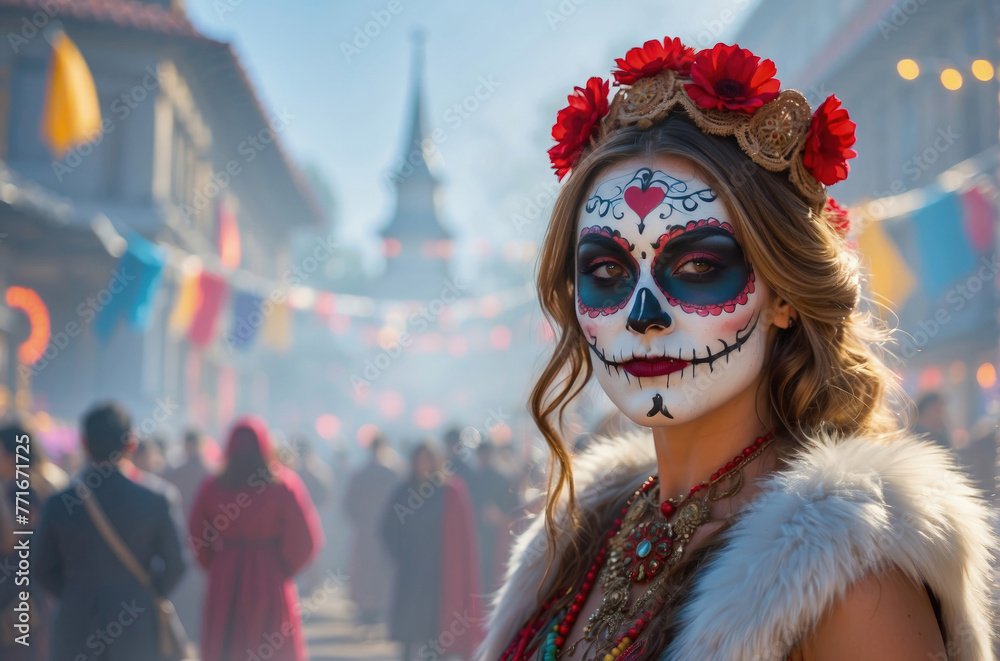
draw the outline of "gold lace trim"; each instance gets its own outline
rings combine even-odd
[[[591,149],[619,128],[635,125],[644,131],[679,106],[704,133],[725,137],[733,136],[753,162],[765,169],[774,172],[788,171],[789,179],[807,202],[820,212],[826,200],[826,188],[809,173],[802,162],[802,149],[810,124],[812,111],[804,96],[796,90],[784,90],[776,98],[760,107],[752,115],[737,111],[724,111],[700,108],[686,93],[683,81],[670,69],[656,75],[638,80],[635,84],[621,87],[612,100],[608,114],[603,118],[598,136],[592,142]]]

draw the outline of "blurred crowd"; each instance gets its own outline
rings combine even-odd
[[[351,466],[345,450],[315,445],[306,434],[278,434],[253,415],[235,420],[223,444],[192,428],[175,440],[139,437],[125,408],[110,402],[96,405],[80,420],[80,451],[53,463],[32,431],[16,420],[0,427],[0,658],[12,661],[50,659],[62,661],[199,658],[214,661],[307,658],[302,626],[337,591],[351,602],[357,630],[363,639],[398,641],[404,661],[450,657],[468,659],[481,638],[488,595],[500,585],[513,537],[541,507],[546,475],[544,455],[529,444],[496,443],[473,428],[449,430],[441,439],[421,438],[396,447],[380,433],[372,438],[359,465]],[[995,493],[995,423],[957,450],[957,457],[984,493]],[[918,399],[914,430],[952,449],[941,396],[932,392]],[[617,414],[574,440],[574,451],[583,451],[593,438],[620,433],[630,424]],[[14,637],[27,616],[32,645],[21,645]],[[31,596],[28,616],[17,609],[26,588]],[[32,529],[28,543],[14,531]],[[20,507],[31,513],[26,521],[16,518]]]
[[[469,658],[481,638],[487,595],[500,585],[512,537],[540,507],[545,467],[527,443],[520,449],[482,437],[475,428],[453,429],[440,438],[412,438],[395,444],[377,433],[366,447],[364,460],[352,467],[346,452],[315,443],[303,433],[282,434],[252,415],[237,419],[221,444],[192,428],[177,439],[138,436],[128,412],[116,402],[96,404],[80,421],[80,451],[50,462],[36,434],[17,421],[0,429],[0,654],[4,660],[49,659],[55,660],[200,658],[205,660],[304,659],[307,655],[302,626],[337,590],[352,603],[357,629],[365,639],[400,642],[403,659]],[[13,639],[21,586],[16,581],[21,537],[13,531],[30,529],[30,647]],[[29,520],[15,520],[15,510],[26,490]]]

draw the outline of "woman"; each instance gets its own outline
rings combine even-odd
[[[208,585],[202,619],[201,658],[222,661],[246,661],[247,657],[278,661],[301,661],[307,657],[301,630],[300,610],[294,577],[324,543],[318,515],[300,478],[275,458],[265,423],[252,415],[235,422],[226,451],[225,467],[219,476],[206,479],[195,498],[189,522],[190,539],[198,562],[208,571]]]
[[[468,490],[463,481],[453,474],[436,445],[428,441],[417,446],[412,455],[410,478],[395,489],[382,515],[380,523],[382,539],[395,566],[393,592],[389,616],[389,637],[403,644],[402,661],[453,656],[468,659],[481,639],[480,583],[475,522]]]
[[[885,335],[861,307],[858,257],[846,244],[846,218],[824,187],[846,177],[855,128],[833,95],[813,112],[799,92],[781,89],[773,65],[736,46],[719,45],[698,53],[669,37],[629,51],[613,73],[620,89],[608,104],[609,81],[592,78],[559,114],[550,155],[560,178],[572,171],[556,202],[542,253],[538,283],[541,305],[559,331],[555,351],[533,392],[530,407],[555,461],[546,513],[518,540],[479,655],[484,660],[784,659],[827,660],[990,658],[989,561],[992,539],[983,505],[943,452],[903,431],[891,407],[899,387],[875,351]],[[602,442],[571,464],[556,421],[594,372],[609,398],[629,419],[652,430],[652,443],[641,435]]]

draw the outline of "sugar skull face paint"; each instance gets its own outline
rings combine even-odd
[[[590,191],[578,221],[576,268],[577,317],[588,343],[597,378],[612,401],[634,422],[649,427],[676,424],[694,419],[717,408],[753,383],[763,368],[767,322],[761,316],[768,294],[757,280],[731,225],[726,207],[682,158],[631,159],[601,174]]]

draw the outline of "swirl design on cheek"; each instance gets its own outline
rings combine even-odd
[[[639,267],[631,253],[636,248],[616,230],[606,226],[592,226],[581,230],[577,251],[577,293],[579,314],[592,318],[614,314],[624,308],[629,301],[638,279]]]
[[[747,304],[748,296],[755,291],[755,274],[748,264],[730,223],[712,218],[707,218],[672,227],[652,244],[655,251],[652,267],[654,279],[671,306],[679,306],[684,312],[707,316],[733,312],[737,306]]]

